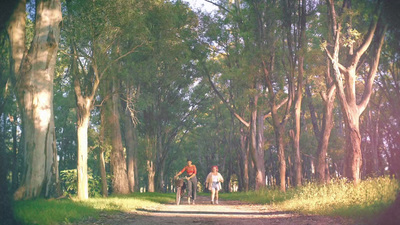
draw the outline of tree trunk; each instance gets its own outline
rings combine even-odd
[[[58,172],[57,153],[55,147],[55,137],[53,103],[53,82],[58,45],[60,38],[60,26],[62,18],[60,1],[54,0],[50,1],[40,1],[36,6],[36,12],[35,35],[32,41],[30,49],[21,62],[21,68],[17,77],[17,89],[21,112],[23,127],[23,131],[24,164],[27,166],[23,172],[22,184],[17,190],[14,195],[14,199],[29,199],[41,196],[48,197],[58,196],[57,190],[58,182]],[[11,28],[12,34],[9,39],[22,38],[14,33],[13,29]],[[15,11],[21,13],[25,16],[25,12]],[[22,47],[16,45],[11,48]],[[13,63],[17,63],[16,59]],[[18,41],[11,41],[15,43]]]
[[[346,145],[347,147],[345,163],[346,167],[345,168],[345,176],[349,178],[357,185],[361,180],[361,168],[362,164],[361,141],[361,135],[359,131],[358,121],[353,121],[352,123],[350,122],[346,123]],[[353,126],[350,125],[355,125]]]
[[[283,135],[283,131],[285,130],[281,127],[277,129],[275,129],[276,142],[278,145],[278,155],[280,179],[280,190],[284,192],[285,192],[286,188],[286,168],[285,149]]]
[[[332,63],[334,71],[335,83],[337,90],[338,98],[340,102],[346,127],[346,164],[345,175],[357,185],[360,181],[360,172],[362,163],[361,142],[361,136],[359,128],[359,122],[360,116],[369,103],[372,90],[373,83],[378,66],[387,25],[382,26],[374,16],[371,22],[370,26],[361,44],[354,50],[352,44],[350,45],[345,64],[343,66],[339,61],[339,52],[341,35],[341,22],[336,23],[336,14],[333,1],[329,0],[328,5],[331,17],[333,34],[335,35],[335,43],[332,55],[326,47],[325,50]],[[364,83],[364,88],[361,99],[358,102],[356,92],[356,80],[358,79],[356,71],[361,57],[367,50],[374,39],[375,41],[370,56],[371,60],[369,66],[369,71]],[[344,7],[349,8],[351,4],[345,4]],[[379,1],[376,9],[380,8]]]
[[[295,186],[301,186],[302,182],[302,167],[300,149],[300,140],[301,126],[300,128],[302,97],[303,99],[303,85],[304,63],[304,58],[306,49],[305,47],[307,42],[305,34],[306,30],[306,1],[302,0],[301,6],[299,11],[301,11],[300,20],[299,46],[298,59],[298,72],[296,98],[294,109],[295,119],[295,130],[293,143],[295,152]]]
[[[137,159],[138,158],[137,155],[137,151],[135,151],[134,160],[134,169],[135,185],[135,191],[139,191],[140,187],[139,173]],[[137,132],[136,128],[133,132],[133,134],[135,142],[135,147],[137,147],[138,141]]]
[[[107,182],[105,166],[104,151],[102,150],[100,150],[99,155],[99,162],[101,178],[102,196],[105,197],[109,196],[108,195],[108,186]]]
[[[107,120],[110,127],[110,134],[112,146],[110,161],[111,160],[112,177],[113,193],[120,194],[129,194],[129,185],[127,173],[126,161],[122,144],[122,139],[120,127],[119,112],[119,108],[120,103],[119,98],[119,91],[118,83],[115,77],[112,81],[112,86],[111,99],[107,104],[109,105],[108,110]]]
[[[328,57],[326,59],[326,71],[325,76],[326,92],[321,94],[324,105],[323,117],[322,122],[322,133],[316,132],[314,133],[318,140],[317,157],[317,163],[316,174],[317,180],[321,183],[329,183],[330,181],[329,166],[326,160],[329,142],[331,131],[333,127],[333,113],[334,103],[336,96],[336,87],[334,83],[331,75],[332,69],[331,64]],[[333,33],[335,32],[336,26],[332,16],[330,18],[329,16],[331,12],[329,7],[327,12],[328,18],[328,26],[332,29],[328,29],[328,40],[331,45],[333,42]],[[308,95],[311,97],[311,94]]]
[[[88,199],[88,183],[87,166],[88,144],[88,131],[90,112],[90,107],[91,103],[79,100],[77,100],[77,140],[78,144],[77,163],[77,195],[78,199],[83,200]]]
[[[317,167],[316,172],[317,180],[321,183],[327,183],[330,177],[326,176],[326,168],[329,168],[326,161],[327,153],[331,131],[333,127],[333,113],[334,103],[336,96],[336,87],[334,83],[331,75],[332,70],[331,63],[327,56],[326,63],[325,81],[326,87],[326,92],[321,94],[324,105],[323,117],[322,122],[322,129],[321,133],[315,133],[318,140],[317,157]],[[330,13],[333,13],[329,8],[327,12],[328,18],[328,25],[331,29],[328,29],[328,41],[332,46],[333,40],[333,33],[335,32],[336,28],[335,22],[333,16],[329,17]]]
[[[161,129],[163,129],[159,126],[157,126],[157,138],[156,136],[157,142],[156,146],[157,150],[156,157],[157,164],[155,176],[155,187],[157,191],[161,191],[163,190],[164,182],[164,173],[165,161],[165,157],[163,149],[162,136],[161,132],[162,133]]]
[[[101,178],[102,193],[103,197],[107,197],[108,195],[108,187],[106,175],[105,163],[104,154],[106,147],[105,134],[105,130],[107,126],[106,121],[105,110],[106,112],[104,105],[103,105],[100,110],[101,126],[99,141],[100,145],[99,156],[99,166]]]
[[[155,190],[155,184],[154,180],[155,174],[155,167],[153,161],[147,160],[147,164],[148,178],[148,192],[154,192]]]
[[[135,171],[136,157],[135,150],[136,152],[135,143],[134,130],[135,128],[132,119],[128,110],[125,110],[125,112],[123,116],[124,118],[125,138],[127,157],[127,171],[129,186],[130,192],[134,192],[135,190]]]
[[[242,177],[243,183],[242,182],[243,190],[243,191],[248,192],[249,190],[249,170],[248,165],[249,147],[247,139],[247,136],[244,131],[244,130],[243,126],[241,129],[240,136],[240,146],[241,144],[240,153],[241,157],[239,157],[243,160],[241,161],[243,169],[242,173],[243,173]]]
[[[302,77],[300,80],[300,74],[299,76],[299,85],[297,93],[297,98],[296,100],[294,109],[295,113],[295,130],[293,140],[293,145],[295,152],[295,186],[301,186],[302,182],[302,172],[301,165],[300,144],[300,129],[301,131],[300,123],[302,96]],[[299,58],[299,63],[299,67],[303,65],[303,60],[300,60],[303,58]]]
[[[263,187],[265,187],[265,174],[264,151],[264,114],[260,113],[260,109],[258,109],[258,94],[251,100],[251,107],[252,109],[250,127],[250,134],[251,146],[250,151],[253,161],[256,173],[255,180],[255,189],[258,190]]]
[[[12,75],[18,79],[20,75],[19,71],[24,54],[25,50],[26,30],[26,0],[20,0],[13,14],[10,19],[9,24],[7,28],[9,39],[11,51],[11,56],[10,61],[11,71]]]
[[[92,106],[92,96],[83,96],[81,90],[80,84],[78,76],[77,57],[76,53],[75,48],[72,48],[75,54],[75,56],[71,58],[71,64],[73,76],[75,97],[76,97],[77,131],[77,140],[78,144],[77,153],[77,199],[84,200],[88,199],[88,181],[87,166],[88,144],[88,130],[90,117],[90,113]]]
[[[324,99],[324,110],[323,114],[321,134],[320,134],[318,143],[317,154],[318,159],[316,172],[317,178],[319,182],[324,183],[327,181],[327,177],[325,177],[326,173],[326,159],[329,142],[331,131],[333,127],[333,112],[336,89],[333,85],[329,90],[327,95]]]

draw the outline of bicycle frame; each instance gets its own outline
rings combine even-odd
[[[184,189],[182,188],[184,185],[184,179],[186,179],[186,177],[184,178],[179,178],[175,180],[176,190],[176,205],[179,205],[182,197],[184,193]]]

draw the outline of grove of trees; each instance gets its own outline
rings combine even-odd
[[[257,190],[268,187],[276,187],[283,191],[306,182],[329,183],[331,179],[346,177],[356,185],[364,178],[385,175],[400,176],[400,34],[397,1],[328,0],[204,0],[218,8],[210,12],[191,8],[187,1],[175,0],[88,0],[19,0],[12,8],[10,16],[0,31],[0,120],[1,190],[6,190],[14,199],[53,198],[70,192],[83,200],[95,195],[124,194],[145,190],[151,192],[173,190],[173,177],[190,158],[197,167],[199,180],[202,186],[212,165],[217,165],[225,179],[224,190],[230,192],[236,185],[239,191]]]

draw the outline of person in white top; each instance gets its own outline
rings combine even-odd
[[[218,204],[218,193],[221,188],[221,182],[225,181],[224,180],[222,176],[218,171],[218,166],[214,166],[213,165],[212,170],[208,175],[206,179],[206,186],[211,192],[211,204]]]

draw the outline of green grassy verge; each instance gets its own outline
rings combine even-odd
[[[346,182],[345,180],[338,180],[329,185],[324,185],[308,184],[298,190],[293,199],[283,202],[279,205],[282,209],[297,211],[303,213],[309,214],[330,215],[347,217],[352,218],[372,218],[384,210],[392,203],[393,203],[399,190],[399,183],[397,180],[386,177],[381,177],[379,178],[364,180],[356,187],[350,182]]]
[[[328,185],[320,185],[313,183],[306,184],[299,188],[291,188],[285,193],[279,192],[279,190],[269,189],[244,193],[220,193],[221,199],[232,200],[239,200],[251,203],[264,204],[270,204],[282,210],[298,212],[305,214],[311,214],[335,216],[340,216],[350,218],[372,218],[387,208],[392,203],[393,203],[400,188],[399,182],[395,179],[387,177],[381,177],[379,178],[364,180],[356,188],[352,183],[345,180],[337,180]]]
[[[176,196],[172,193],[168,194],[152,193],[134,193],[129,195],[113,196],[106,198],[92,198],[86,201],[78,201],[74,199],[50,200],[41,199],[25,201],[19,201],[14,203],[14,211],[16,219],[23,224],[35,224],[46,225],[66,223],[74,222],[92,217],[97,218],[102,213],[113,213],[123,211],[133,211],[139,208],[148,208],[157,206],[161,203],[173,202]]]
[[[388,177],[382,177],[380,178],[370,179],[363,181],[355,188],[352,183],[342,180],[337,180],[328,185],[320,185],[313,183],[306,184],[299,188],[292,188],[283,193],[276,189],[266,189],[258,191],[253,191],[245,193],[220,193],[220,198],[224,200],[238,200],[251,203],[262,204],[268,204],[281,210],[299,212],[305,214],[311,214],[335,216],[339,216],[357,219],[361,218],[365,219],[372,218],[384,210],[395,200],[396,196],[400,189],[399,181]],[[72,199],[54,200],[46,200],[42,199],[26,201],[19,201],[14,203],[14,210],[17,220],[24,224],[38,224],[42,225],[68,223],[86,219],[91,217],[96,218],[102,213],[112,213],[124,211],[127,212],[134,211],[140,208],[152,208],[164,203],[174,202],[175,197],[174,193],[135,193],[127,195],[113,196],[106,198],[92,198],[83,202]],[[199,193],[199,195],[209,196],[209,193]]]

